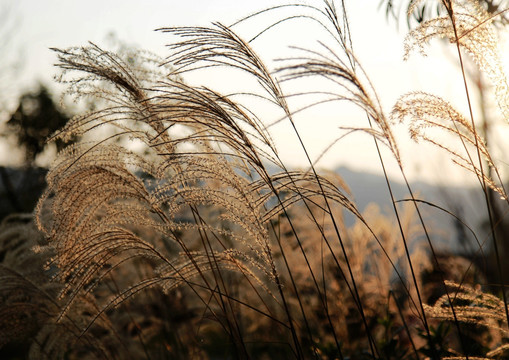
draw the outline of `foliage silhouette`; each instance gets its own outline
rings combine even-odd
[[[25,162],[30,165],[34,164],[37,155],[41,153],[46,145],[46,141],[49,136],[66,124],[69,118],[55,103],[51,97],[46,87],[40,85],[39,91],[32,93],[28,93],[21,96],[18,107],[7,122],[7,135],[11,134],[15,136],[19,146],[23,148],[25,153]],[[60,141],[56,142],[57,150],[61,150],[66,143]]]

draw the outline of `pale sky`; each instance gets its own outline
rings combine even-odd
[[[121,41],[167,56],[165,46],[169,35],[152,31],[158,27],[188,25],[208,25],[216,21],[228,25],[257,10],[284,2],[271,0],[248,1],[230,0],[191,0],[187,1],[165,0],[91,0],[85,1],[65,0],[0,0],[0,10],[4,5],[10,9],[11,19],[19,19],[14,25],[12,49],[22,51],[21,72],[16,78],[17,89],[31,88],[39,81],[50,85],[54,75],[59,71],[52,66],[56,61],[56,57],[48,48],[53,47],[63,48],[84,45],[91,41],[107,49],[111,44],[111,33]],[[355,54],[372,80],[387,114],[399,96],[409,91],[424,90],[444,96],[463,110],[464,103],[461,80],[458,76],[457,68],[450,57],[435,58],[445,49],[442,45],[435,43],[427,59],[416,54],[407,62],[403,62],[403,41],[407,28],[403,21],[397,30],[394,21],[387,21],[384,10],[379,8],[380,0],[346,0],[348,10]],[[319,113],[310,113],[308,118],[303,114],[297,125],[311,154],[314,159],[332,142],[345,132],[338,127],[350,125],[354,114],[349,108],[336,105]],[[372,139],[366,135],[359,134],[340,140],[322,159],[318,165],[331,168],[342,164],[358,170],[380,171]],[[396,134],[403,154],[403,159],[410,177],[417,179],[433,180],[444,181],[442,168],[452,166],[442,153],[421,145],[416,146],[409,140],[406,129],[398,127]],[[288,46],[316,43],[322,35],[306,29],[307,23],[303,21],[295,21],[290,25],[272,30],[256,41],[253,46],[271,66],[275,57],[285,56]],[[289,165],[298,166],[306,165],[295,139],[287,125],[273,127],[273,134],[282,156]],[[260,23],[254,21],[238,28],[239,34],[246,39],[255,34]],[[5,164],[16,160],[9,148],[0,143],[0,162]],[[391,164],[388,156],[389,167],[392,173],[398,173]],[[321,6],[320,0],[307,2]]]

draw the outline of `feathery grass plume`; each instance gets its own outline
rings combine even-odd
[[[400,16],[406,17],[409,30],[413,23],[421,23],[431,18],[447,13],[447,11],[442,0],[429,0],[425,1],[421,0],[408,0],[404,1],[392,0],[383,0],[382,3],[384,3],[387,18],[392,17],[396,20],[399,20]],[[508,3],[505,1],[489,0],[483,0],[478,2],[492,17],[493,24],[501,28],[508,24],[507,11],[505,7]]]
[[[508,346],[506,340],[509,334],[506,321],[505,306],[504,302],[498,297],[467,285],[447,281],[447,286],[451,288],[454,292],[453,304],[444,296],[438,299],[433,306],[426,305],[425,308],[430,317],[443,321],[453,321],[451,306],[454,305],[457,319],[463,324],[472,328],[473,333],[479,335],[488,330],[488,336],[476,340],[481,343],[483,347],[487,349],[483,355],[482,359],[499,359],[507,356]],[[465,357],[450,357],[450,359],[462,359]]]
[[[345,101],[355,105],[365,112],[368,119],[373,122],[373,126],[365,127],[345,128],[349,130],[363,131],[374,137],[389,148],[397,162],[401,162],[399,150],[390,125],[384,113],[373,85],[355,55],[351,46],[347,40],[349,36],[337,24],[336,11],[331,2],[325,2],[329,6],[326,12],[319,10],[324,20],[317,16],[316,20],[334,37],[334,41],[339,43],[344,53],[343,56],[333,48],[320,41],[322,51],[294,48],[302,52],[302,56],[282,60],[285,64],[278,69],[283,81],[291,81],[310,77],[325,80],[325,84],[332,84],[336,91],[320,92],[312,92],[308,95],[320,95],[325,98],[305,107],[306,108],[324,103]],[[330,30],[327,25],[332,26]]]
[[[490,15],[479,2],[470,0],[452,0],[441,3],[447,14],[422,22],[408,34],[405,43],[405,58],[416,47],[424,54],[424,46],[433,38],[446,38],[457,45],[460,63],[463,68],[460,49],[464,50],[470,54],[481,72],[486,74],[495,86],[495,93],[501,113],[507,120],[509,113],[507,100],[509,95],[506,76],[502,66],[498,44],[498,38],[494,23],[495,19],[503,15],[503,10]],[[507,195],[497,168],[489,155],[484,141],[478,136],[476,131],[468,93],[468,88],[465,79],[465,87],[469,104],[471,125],[445,101],[434,96],[421,94],[409,94],[399,100],[403,103],[397,104],[393,113],[405,112],[404,106],[412,105],[407,103],[420,97],[420,104],[412,104],[416,106],[422,105],[432,111],[437,111],[437,115],[428,112],[427,119],[423,122],[430,121],[430,126],[436,126],[436,122],[431,121],[430,117],[441,115],[445,119],[457,120],[471,134],[466,138],[460,134],[464,130],[458,130],[457,125],[444,127],[448,130],[457,133],[466,154],[461,156],[456,149],[452,149],[436,140],[428,140],[452,153],[457,163],[475,173],[483,187],[489,186],[500,194],[507,202]],[[494,170],[498,185],[490,176],[486,176],[481,159],[487,162],[488,166]],[[477,156],[472,157],[467,148],[470,143],[476,148]],[[418,6],[420,2],[414,2],[410,8],[409,13]],[[406,110],[407,114],[395,114],[400,120],[412,110]],[[477,158],[477,166],[472,158]],[[425,104],[426,99],[430,100],[429,104]],[[418,127],[414,126],[411,133]]]
[[[481,71],[487,75],[495,87],[495,93],[499,107],[505,119],[509,119],[509,89],[507,80],[501,61],[498,36],[493,21],[502,14],[498,13],[492,14],[488,13],[478,1],[470,0],[455,0],[448,2],[446,7],[451,9],[452,18],[448,15],[440,16],[423,22],[409,32],[405,41],[405,57],[409,56],[410,52],[416,48],[423,54],[425,54],[424,46],[433,38],[446,38],[452,43],[458,43],[460,47],[469,53]],[[414,6],[409,8],[409,15],[419,3],[415,2]]]
[[[234,270],[247,280],[263,306],[265,300],[258,291],[275,287],[263,279],[273,279],[277,285],[275,290],[282,292],[266,222],[298,201],[325,197],[357,214],[355,207],[335,184],[321,177],[303,172],[284,172],[270,177],[262,161],[269,161],[280,165],[275,149],[262,123],[229,98],[209,89],[190,86],[160,68],[148,77],[147,63],[140,71],[113,54],[92,46],[57,51],[61,66],[68,74],[72,69],[85,74],[81,77],[61,80],[70,84],[70,91],[78,96],[95,96],[108,101],[108,106],[73,119],[54,138],[89,132],[99,126],[113,126],[118,132],[94,142],[77,144],[63,151],[47,176],[48,187],[39,204],[38,212],[49,209],[53,218],[39,224],[56,250],[55,264],[61,269],[58,278],[65,283],[61,296],[67,300],[62,316],[72,307],[79,294],[91,292],[110,275],[131,263],[150,270],[118,290],[109,300],[103,299],[101,314],[143,290],[158,286],[170,291],[183,284],[191,289],[211,314],[232,338],[238,352],[245,352],[235,308],[242,300],[231,297],[224,270]],[[230,40],[242,59],[259,72],[254,74],[268,90],[274,93],[274,101],[285,103],[277,85],[254,54],[228,28],[219,26],[213,36]],[[144,145],[144,153],[136,153],[111,141],[126,134]],[[211,35],[203,29],[179,29],[183,36]],[[253,309],[281,323],[268,309]],[[262,179],[250,183],[249,178],[253,172]],[[180,233],[194,232],[191,239],[183,238]],[[287,327],[295,327],[291,319]]]
[[[484,161],[498,174],[498,169],[492,158],[483,138],[473,128],[471,123],[448,102],[438,96],[422,92],[412,92],[399,98],[391,113],[391,119],[394,121],[407,123],[411,138],[416,141],[424,140],[448,152],[456,164],[472,172],[479,178],[480,182],[484,181],[507,202],[507,195],[502,183],[497,184],[494,180],[483,172],[477,162],[476,152],[479,151]],[[453,145],[451,139],[444,143],[443,138],[444,133],[453,135],[457,145]],[[434,134],[433,129],[438,130]]]
[[[492,232],[499,282],[504,286],[505,282],[501,264],[501,258],[495,230],[495,224],[488,187],[498,191],[507,202],[507,197],[498,171],[491,160],[482,139],[478,137],[469,92],[461,50],[465,50],[472,56],[480,71],[487,74],[494,84],[496,89],[495,93],[499,107],[504,117],[507,118],[507,81],[500,62],[497,38],[492,23],[492,19],[500,14],[490,15],[477,2],[468,0],[464,1],[449,0],[441,2],[446,14],[421,23],[418,27],[409,33],[406,42],[406,56],[416,45],[423,53],[425,44],[433,37],[446,38],[455,45],[462,74],[470,117],[470,126],[465,120],[460,128],[466,127],[470,135],[465,137],[464,129],[458,129],[457,121],[461,124],[461,116],[444,101],[435,97],[433,103],[427,107],[432,108],[438,104],[442,106],[442,115],[446,115],[444,120],[453,119],[453,127],[449,125],[445,128],[455,129],[465,155],[459,155],[458,150],[451,149],[448,145],[432,140],[434,144],[443,147],[453,154],[455,160],[460,159],[459,163],[475,173],[483,190]],[[468,147],[469,142],[473,145],[475,156],[471,156]],[[483,161],[487,160],[490,169],[485,173]],[[494,170],[498,185],[491,178],[491,169]],[[466,353],[466,342],[461,338],[463,350]],[[509,324],[509,311],[505,308],[506,320]],[[427,113],[425,122],[436,114]],[[456,327],[460,333],[459,322],[455,321]],[[502,292],[503,299],[506,303],[506,293]],[[455,317],[455,312],[453,308],[452,312]],[[433,127],[437,124],[435,120]]]

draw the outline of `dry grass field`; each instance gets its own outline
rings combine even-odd
[[[265,31],[277,31],[278,22],[311,18],[324,31],[316,36],[322,51],[301,49],[273,71],[232,28],[219,23],[206,27],[161,28],[171,39],[166,59],[144,51],[110,52],[92,44],[55,51],[68,94],[97,104],[87,112],[77,115],[49,140],[83,139],[61,151],[46,177],[47,187],[33,215],[10,215],[0,225],[0,354],[7,359],[367,359],[509,359],[509,317],[506,294],[508,247],[504,219],[509,203],[503,176],[506,159],[492,157],[482,120],[474,116],[472,100],[468,99],[469,109],[455,109],[446,99],[424,92],[405,93],[388,113],[380,104],[379,95],[353,52],[348,17],[342,1],[318,1],[278,6],[265,12],[287,7],[287,15]],[[434,144],[452,159],[451,166],[461,166],[477,179],[485,199],[477,209],[487,223],[474,252],[447,255],[436,248],[432,227],[421,214],[430,205],[415,196],[408,181],[409,200],[402,202],[392,196],[390,179],[382,190],[392,197],[391,215],[374,205],[360,212],[340,176],[315,168],[312,158],[305,169],[290,169],[282,162],[266,121],[248,99],[264,102],[300,137],[289,98],[295,94],[312,99],[310,106],[348,102],[364,112],[367,126],[355,128],[376,144],[382,170],[387,161],[396,161],[406,181],[406,172],[393,131],[395,124],[404,123],[413,139]],[[495,99],[501,118],[509,118],[509,87],[500,61],[498,34],[506,25],[505,11],[487,7],[475,0],[437,0],[438,12],[413,24],[404,46],[409,57],[415,50],[424,52],[433,37],[448,40],[463,74],[466,97],[475,92],[464,64],[470,60],[487,85],[481,90]],[[190,72],[218,70],[251,78],[242,94],[227,94],[185,81]],[[309,77],[333,85],[319,95],[299,88],[291,95],[282,90]],[[425,14],[428,2],[410,1],[409,14]],[[353,225],[345,225],[346,212],[356,217]],[[445,134],[454,136],[454,141],[444,143]],[[444,216],[455,216],[444,208]]]

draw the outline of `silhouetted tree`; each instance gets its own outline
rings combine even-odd
[[[40,86],[39,91],[32,93],[27,93],[21,96],[17,109],[11,114],[4,131],[4,136],[14,136],[18,144],[25,151],[24,160],[26,165],[24,169],[17,169],[0,166],[0,219],[13,212],[31,212],[45,186],[45,179],[46,169],[34,166],[35,158],[45,149],[47,137],[66,124],[69,118],[55,103],[47,90],[44,86]],[[62,142],[57,142],[57,150],[66,145]]]
[[[41,153],[45,146],[47,137],[60,128],[69,120],[69,116],[61,111],[52,99],[47,89],[42,85],[38,92],[25,94],[20,98],[19,106],[11,116],[7,124],[7,132],[14,135],[17,139],[18,144],[25,150],[25,160],[27,164],[33,164],[37,155]],[[56,147],[62,148],[65,144],[59,142]]]

